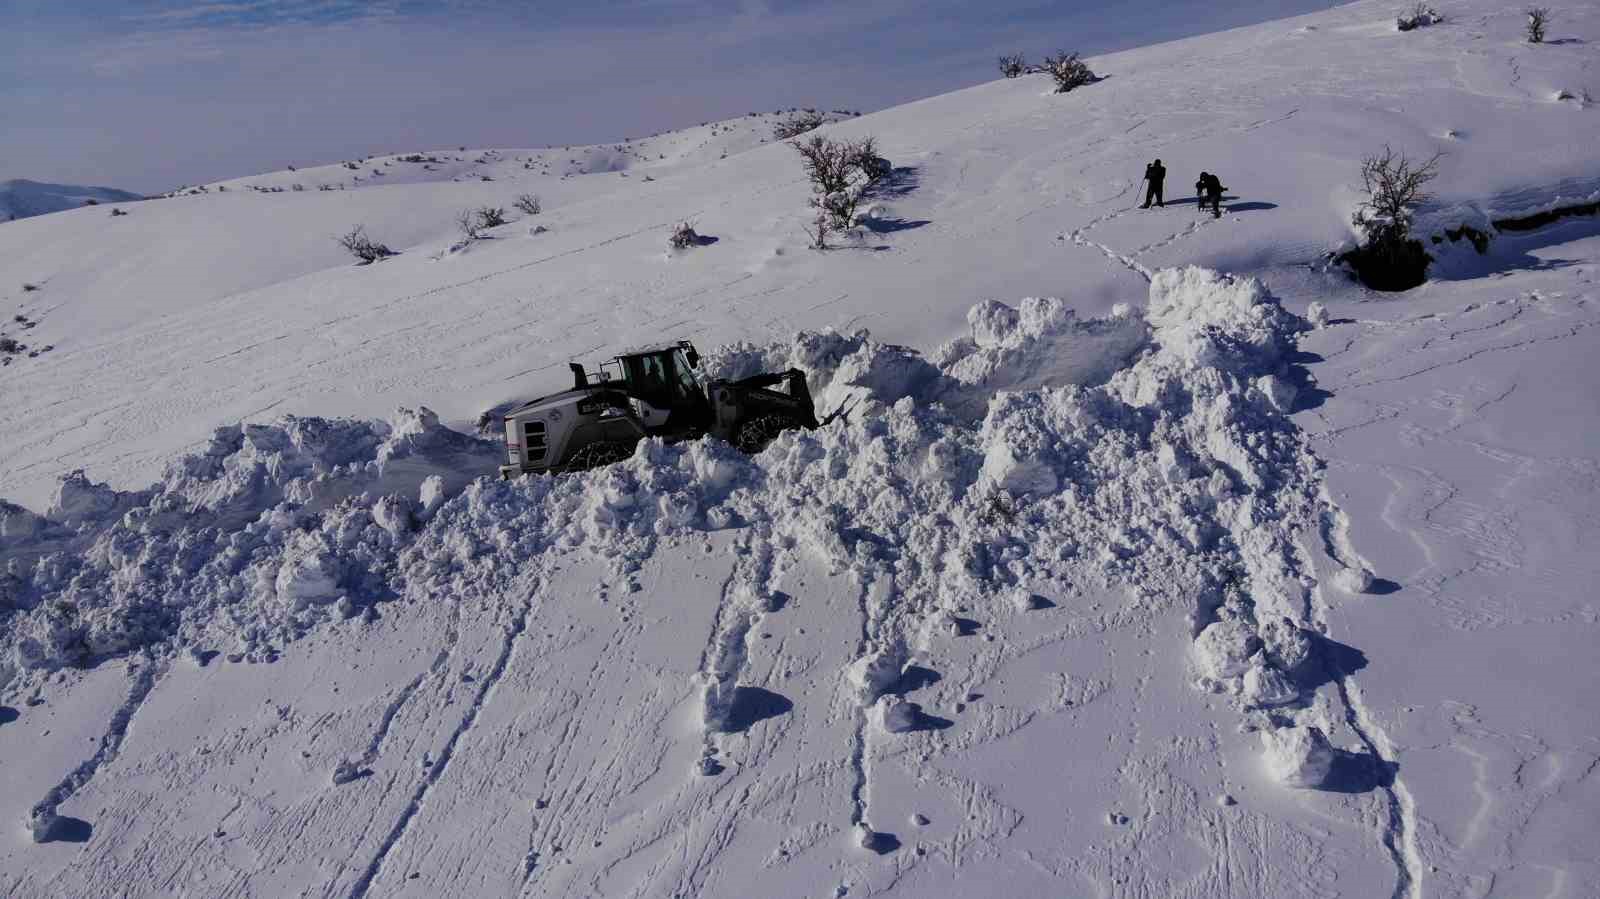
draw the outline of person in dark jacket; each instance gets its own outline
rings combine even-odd
[[[1146,167],[1145,179],[1148,183],[1147,195],[1141,208],[1148,209],[1152,203],[1159,207],[1164,207],[1163,196],[1163,188],[1166,171],[1159,158]]]
[[[1196,189],[1199,207],[1203,211],[1209,202],[1215,217],[1220,217],[1220,203],[1225,189],[1216,175],[1203,171],[1196,183]]]

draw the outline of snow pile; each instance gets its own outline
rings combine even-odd
[[[394,594],[387,577],[397,547],[440,494],[497,462],[498,447],[443,428],[431,411],[400,410],[393,422],[357,422],[291,418],[274,425],[218,428],[207,450],[175,461],[159,484],[140,492],[118,492],[75,473],[62,480],[48,514],[41,518],[11,505],[0,510],[0,609],[14,610],[0,622],[7,654],[21,668],[42,669],[84,664],[177,636],[187,645],[224,643],[232,657],[261,658],[330,614],[330,606],[343,614]]]
[[[728,729],[750,635],[768,608],[773,582],[805,553],[862,582],[866,619],[851,664],[838,676],[863,728],[872,716],[893,733],[915,712],[888,695],[912,657],[951,636],[955,613],[1026,614],[1036,584],[1055,594],[1075,583],[1127,590],[1137,615],[1179,610],[1192,618],[1200,687],[1238,697],[1241,707],[1284,705],[1298,697],[1292,675],[1308,658],[1307,577],[1293,540],[1321,520],[1317,467],[1288,418],[1286,355],[1307,323],[1282,309],[1258,282],[1191,268],[1156,274],[1146,315],[1079,320],[1057,300],[1028,300],[1018,309],[987,302],[972,311],[973,336],[929,359],[866,334],[803,333],[784,346],[729,346],[706,355],[707,373],[724,378],[792,366],[805,369],[826,402],[857,401],[848,419],[815,432],[787,432],[754,458],[712,439],[672,445],[648,439],[623,463],[573,476],[465,480],[499,461],[494,445],[448,431],[424,410],[388,424],[291,419],[277,426],[221,429],[209,450],[183,459],[149,492],[122,495],[73,479],[43,526],[9,510],[3,520],[30,535],[0,544],[20,611],[7,620],[8,645],[25,669],[70,664],[176,636],[182,644],[232,639],[235,656],[264,656],[318,621],[385,599],[490,596],[578,551],[625,577],[645,563],[664,539],[698,530],[738,529],[738,561],[701,671],[707,771],[715,771],[713,735]],[[54,533],[82,550],[23,558]],[[961,408],[985,403],[976,429]]]
[[[1274,779],[1286,786],[1298,788],[1317,788],[1325,783],[1334,763],[1335,751],[1321,729],[1313,726],[1262,730],[1261,735],[1264,761],[1268,772]]]

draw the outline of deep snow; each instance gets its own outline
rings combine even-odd
[[[1593,566],[1597,231],[1591,216],[1495,238],[1487,255],[1441,237],[1432,281],[1402,296],[1368,295],[1323,258],[1348,237],[1357,159],[1380,141],[1451,155],[1419,224],[1425,235],[1592,200],[1596,119],[1575,97],[1592,70],[1593,9],[1561,10],[1550,47],[1519,44],[1517,12],[1464,2],[1428,28],[1400,34],[1386,5],[1359,3],[1325,13],[1093,60],[1108,81],[1059,97],[1035,79],[998,82],[828,127],[835,135],[876,134],[897,167],[858,246],[815,255],[792,226],[806,208],[792,150],[760,145],[753,123],[660,136],[653,182],[574,151],[586,174],[532,172],[511,151],[478,153],[496,180],[448,181],[257,193],[316,172],[277,173],[138,207],[117,220],[75,212],[0,227],[8,280],[43,285],[13,298],[57,351],[0,369],[0,692],[2,890],[8,894],[819,895],[1589,896],[1598,886]],[[798,366],[839,422],[748,458],[715,441],[644,445],[629,462],[580,476],[494,481],[499,447],[465,434],[480,411],[630,342],[695,337],[716,375]],[[1169,201],[1201,159],[1243,190],[1220,220],[1135,208],[1134,177],[1153,154],[1173,168]],[[452,252],[451,213],[537,191],[548,209]],[[371,267],[336,265],[326,235],[359,220],[404,254]],[[686,217],[718,242],[670,254],[666,226]]]

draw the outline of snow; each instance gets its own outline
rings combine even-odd
[[[1331,772],[1335,761],[1335,751],[1322,731],[1315,727],[1295,727],[1261,731],[1265,764],[1270,775],[1285,786],[1296,788],[1315,788],[1323,785]]]
[[[536,151],[435,151],[434,171],[393,157],[261,175],[104,215],[82,210],[0,225],[1,292],[57,350],[0,368],[0,816],[19,836],[0,845],[6,894],[304,893],[322,895],[1272,895],[1589,895],[1595,888],[1594,601],[1596,271],[1600,245],[1591,217],[1494,237],[1489,253],[1432,241],[1433,280],[1400,296],[1368,294],[1323,257],[1347,239],[1359,158],[1383,138],[1416,153],[1451,142],[1425,226],[1453,227],[1590,196],[1597,120],[1543,92],[1585,77],[1584,44],[1522,45],[1517,13],[1470,0],[1428,29],[1395,33],[1392,7],[1370,3],[1090,61],[1111,78],[1067,95],[1044,94],[1036,78],[1001,81],[825,127],[835,136],[875,135],[899,168],[873,206],[875,229],[826,255],[803,249],[807,196],[793,151],[759,140],[771,121],[713,125],[606,148]],[[799,367],[831,424],[746,456],[717,441],[645,442],[625,462],[581,475],[495,480],[503,448],[468,435],[483,409],[564,384],[566,364],[679,337],[697,341],[708,378]],[[1153,156],[1222,172],[1239,194],[1221,219],[1135,207],[1133,178]],[[450,255],[453,212],[537,191],[550,231],[534,240],[521,219]],[[404,252],[378,266],[349,266],[323,233],[357,221]],[[660,242],[684,218],[718,241],[663,263]],[[1574,8],[1559,29],[1591,40],[1598,17]]]

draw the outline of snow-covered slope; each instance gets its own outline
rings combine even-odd
[[[1593,202],[1600,121],[1583,99],[1600,13],[1559,9],[1548,46],[1520,44],[1520,13],[1463,1],[1439,24],[1403,34],[1377,3],[1092,60],[1106,80],[1063,96],[1033,77],[995,83],[826,126],[832,136],[874,135],[896,167],[864,237],[824,254],[804,249],[805,186],[792,151],[730,128],[728,151],[669,153],[710,135],[665,135],[620,172],[573,154],[585,174],[525,169],[524,150],[481,155],[493,181],[440,179],[296,192],[271,176],[137,206],[124,218],[84,210],[0,227],[1,294],[55,350],[0,367],[0,607],[0,822],[0,891],[17,895],[620,895],[1589,896],[1600,890],[1594,640],[1596,374],[1600,231],[1592,214],[1496,236],[1485,255],[1441,237],[1432,281],[1401,296],[1368,294],[1324,259],[1347,240],[1361,157],[1389,142],[1415,155],[1447,150],[1424,233]],[[825,408],[855,403],[846,419],[748,458],[715,441],[643,445],[629,462],[580,476],[493,481],[496,447],[464,433],[482,408],[553,385],[567,362],[647,339],[695,337],[717,374],[799,366]],[[1195,218],[1192,201],[1139,211],[1136,178],[1155,155],[1169,166],[1169,200],[1203,167],[1232,187],[1223,218]],[[456,247],[452,214],[526,191],[547,198],[547,209]],[[403,254],[374,266],[339,265],[329,237],[359,222]],[[683,218],[717,242],[669,254],[665,228]]]
[[[0,222],[11,221],[84,206],[91,201],[95,204],[125,202],[143,199],[137,194],[112,188],[44,183],[21,179],[11,179],[0,183]]]

